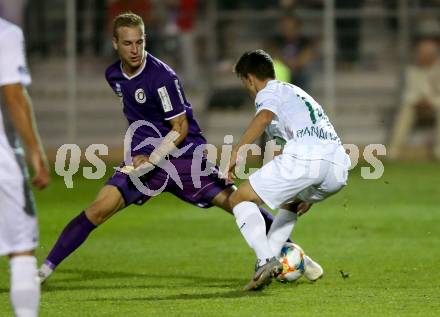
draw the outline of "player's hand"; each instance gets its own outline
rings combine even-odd
[[[235,183],[234,182],[234,176],[233,171],[236,165],[237,159],[237,151],[235,147],[232,151],[230,159],[228,165],[226,173],[225,172],[226,177],[226,181],[225,181],[227,185]]]
[[[141,177],[148,173],[149,172],[154,169],[155,166],[149,161],[149,156],[147,155],[138,155],[133,158],[134,173],[138,176],[136,177]]]
[[[234,184],[234,176],[232,171],[228,171],[227,177],[225,181],[226,185]]]
[[[38,189],[44,189],[49,184],[50,180],[50,175],[46,158],[40,151],[35,151],[29,155],[30,163],[33,169],[34,173],[33,177],[31,181],[33,185]]]
[[[142,165],[147,163],[151,163],[149,161],[149,156],[147,155],[136,155],[133,159],[133,164],[134,168],[137,168]]]
[[[310,209],[313,204],[312,203],[302,202],[298,205],[297,210],[297,215],[300,216],[306,213]]]

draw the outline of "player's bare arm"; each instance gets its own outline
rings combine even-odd
[[[189,129],[187,118],[185,114],[183,113],[177,117],[170,120],[169,120],[171,127],[171,131],[173,131],[177,132],[179,136],[178,137],[174,142],[175,146],[177,146],[187,137]]]
[[[264,109],[258,113],[253,119],[247,128],[245,132],[237,145],[233,149],[228,167],[228,181],[232,181],[232,170],[237,163],[237,159],[238,151],[241,146],[248,144],[254,143],[263,133],[268,124],[273,120],[274,113],[268,110]]]
[[[37,131],[32,109],[32,105],[26,89],[21,84],[17,83],[18,84],[13,84],[2,86],[2,95],[3,95],[14,126],[18,132],[25,146],[28,161],[31,165],[34,171],[34,175],[32,179],[32,183],[36,188],[41,189],[45,188],[48,184],[50,179],[47,161]]]
[[[150,156],[146,155],[138,155],[133,158],[133,164],[135,168],[136,168],[144,164],[152,163],[150,164],[156,165],[165,157],[175,149],[187,136],[189,127],[187,118],[184,113],[177,117],[169,120],[171,127],[171,131],[166,135],[161,143],[151,154]]]

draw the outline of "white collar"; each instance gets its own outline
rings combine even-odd
[[[145,67],[147,61],[148,55],[147,51],[145,57],[145,58],[141,67],[140,68],[134,75],[130,76],[125,73],[122,66],[122,60],[120,63],[120,69],[124,77],[130,80],[136,77],[140,74],[141,74]]]

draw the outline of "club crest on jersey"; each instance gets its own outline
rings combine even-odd
[[[140,88],[135,91],[135,98],[138,103],[142,104],[146,102],[146,96],[144,90],[141,88]]]

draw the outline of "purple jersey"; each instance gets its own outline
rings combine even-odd
[[[136,129],[133,135],[131,146],[131,155],[145,154],[149,155],[154,149],[155,145],[147,145],[134,151],[135,147],[148,138],[153,138],[157,139],[163,137],[171,131],[171,125],[167,121],[185,113],[189,124],[189,131],[187,137],[179,144],[178,148],[182,148],[192,143],[183,156],[191,156],[195,148],[201,144],[206,144],[206,140],[201,133],[199,126],[193,116],[191,105],[186,98],[179,80],[174,71],[167,65],[147,52],[145,62],[139,72],[135,75],[129,76],[122,71],[122,66],[121,61],[118,61],[107,68],[105,75],[108,82],[111,87],[118,96],[122,98],[123,111],[130,125],[139,120],[149,121],[149,125],[143,125]]]

